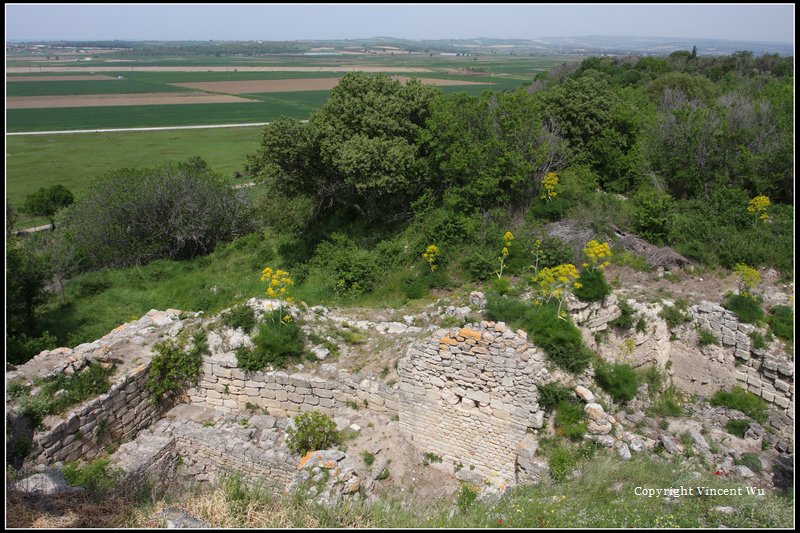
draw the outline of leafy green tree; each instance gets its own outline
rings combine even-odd
[[[6,258],[6,307],[7,335],[26,333],[31,333],[35,325],[35,314],[37,306],[45,301],[46,297],[45,288],[47,281],[47,267],[41,259],[27,250],[23,243],[20,239],[13,237],[7,241]]]
[[[22,210],[35,216],[41,216],[49,219],[54,230],[55,228],[55,214],[61,209],[74,203],[74,196],[70,191],[61,185],[55,185],[50,187],[43,187],[34,193],[27,196],[22,208]]]
[[[126,266],[146,263],[157,258],[183,259],[210,252],[217,243],[226,241],[247,233],[252,227],[251,207],[244,193],[232,189],[230,181],[212,172],[202,160],[195,158],[183,163],[166,163],[151,169],[124,169],[115,171],[96,181],[89,193],[76,204],[65,221],[75,252],[89,268]]]
[[[331,92],[329,99],[305,124],[289,119],[277,120],[265,128],[260,149],[248,157],[246,168],[249,173],[264,179],[283,194],[302,193],[313,198],[316,211],[346,209],[372,221],[408,216],[410,202],[421,194],[431,178],[425,157],[416,140],[430,113],[431,103],[440,91],[412,79],[405,85],[384,75],[373,76],[362,73],[348,73]]]

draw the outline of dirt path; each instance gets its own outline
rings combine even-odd
[[[172,126],[158,127],[130,128],[95,129],[77,130],[60,130],[27,132],[11,132],[5,134],[8,136],[39,135],[73,134],[90,133],[127,132],[161,131],[170,130],[181,130],[200,129],[223,128],[250,127],[264,126],[269,124],[269,122],[262,122],[258,123],[223,124],[207,125]],[[299,122],[307,122],[307,120],[303,120]]]

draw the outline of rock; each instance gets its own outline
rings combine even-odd
[[[605,435],[611,432],[613,426],[610,422],[603,420],[600,421],[590,420],[588,424],[588,429],[591,433],[599,435]]]
[[[754,476],[755,474],[747,467],[743,465],[739,465],[735,467],[735,469],[739,474],[740,475],[745,478],[750,478]]]
[[[676,444],[672,438],[666,435],[662,435],[660,439],[667,453],[672,454],[676,454],[680,452]]]
[[[690,429],[688,433],[694,443],[700,448],[704,450],[708,450],[709,446],[703,436],[695,429]]]
[[[325,360],[330,353],[329,349],[323,346],[314,346],[310,350],[315,357],[320,360]]]
[[[167,528],[173,529],[174,528],[211,528],[210,524],[189,514],[185,511],[173,507],[169,507],[157,515],[157,516],[164,519],[166,522]]]
[[[349,419],[342,417],[334,417],[334,423],[336,424],[336,428],[339,432],[340,431],[346,428],[351,425],[351,421]]]
[[[584,411],[591,420],[599,420],[605,417],[605,412],[603,408],[600,404],[594,403],[587,403],[584,407]]]
[[[42,495],[50,495],[64,493],[82,492],[84,488],[68,486],[63,474],[58,469],[46,469],[44,472],[38,473],[11,484],[9,489],[27,493]]]
[[[475,306],[481,309],[485,308],[486,302],[486,298],[484,292],[474,291],[470,293],[469,298],[470,304]]]
[[[621,441],[618,445],[615,445],[615,449],[618,455],[624,460],[631,460],[631,453],[628,445]]]
[[[576,395],[588,404],[594,402],[595,398],[593,393],[588,389],[582,386],[578,386],[574,388]]]
[[[716,506],[712,508],[712,511],[724,514],[731,514],[735,512],[736,510],[735,508],[728,506]]]
[[[455,473],[456,479],[466,482],[479,487],[483,485],[483,477],[478,473],[472,470],[462,468]]]
[[[350,427],[348,428],[357,433],[361,431],[361,426],[357,424],[354,423],[349,426]]]
[[[383,471],[387,468],[388,464],[388,459],[384,456],[380,456],[373,465],[371,473],[371,478],[376,481]]]

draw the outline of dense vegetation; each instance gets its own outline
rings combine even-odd
[[[285,118],[264,127],[261,146],[244,164],[266,191],[252,207],[201,161],[114,172],[97,182],[88,196],[57,214],[54,237],[8,243],[7,266],[9,293],[9,359],[21,362],[49,344],[86,341],[61,329],[51,336],[40,321],[45,285],[52,279],[85,285],[89,270],[145,264],[157,259],[193,259],[253,230],[271,237],[246,275],[256,275],[267,262],[293,272],[298,296],[310,302],[372,300],[391,302],[427,295],[429,289],[494,278],[498,293],[512,290],[497,272],[528,279],[536,270],[582,261],[568,244],[548,238],[542,227],[549,221],[569,219],[591,226],[600,237],[613,241],[612,225],[637,233],[655,244],[668,244],[693,260],[713,266],[775,267],[789,277],[793,275],[793,59],[738,53],[730,57],[708,58],[677,52],[666,58],[591,58],[539,74],[527,88],[511,92],[485,92],[479,96],[451,94],[414,82],[405,85],[384,76],[348,73],[307,123]],[[560,340],[544,347],[553,360],[575,372],[587,367],[589,359],[576,342],[566,350]],[[233,289],[219,299],[199,290],[187,306],[207,311],[215,298],[234,305],[245,295]],[[583,273],[587,300],[608,291],[592,268]],[[544,335],[574,337],[544,305],[537,313],[547,314],[559,327]],[[83,298],[66,287],[60,318]],[[421,257],[432,243],[439,250],[435,272]],[[751,200],[762,195],[771,201],[763,212],[747,211]],[[88,297],[113,288],[108,285],[89,290]],[[503,242],[506,231],[513,231],[514,240]]]

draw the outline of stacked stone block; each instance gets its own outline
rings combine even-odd
[[[525,332],[511,330],[503,322],[484,322],[474,326],[437,331],[429,340],[413,344],[398,364],[400,400],[403,406],[400,416],[400,427],[420,451],[438,455],[455,465],[460,464],[484,477],[514,483],[517,449],[529,428],[541,428],[544,414],[538,405],[538,385],[549,380],[543,353],[528,342]]]
[[[289,416],[314,410],[332,413],[348,404],[356,403],[360,407],[385,416],[397,415],[399,408],[395,394],[384,384],[367,380],[359,380],[357,376],[341,371],[334,376],[327,378],[305,374],[280,371],[250,372],[238,369],[235,355],[229,353],[209,357],[204,360],[201,379],[197,387],[190,390],[189,400],[194,404],[233,410],[243,410],[250,404],[266,409],[272,414]]]
[[[786,415],[793,419],[794,408],[793,391],[794,363],[783,354],[753,347],[749,334],[757,330],[754,325],[739,322],[735,314],[712,302],[704,301],[690,308],[691,315],[699,326],[711,332],[725,347],[729,349],[740,363],[734,371],[737,380],[743,388],[759,396],[779,409],[784,410]]]

